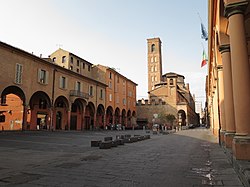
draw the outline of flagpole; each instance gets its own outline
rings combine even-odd
[[[201,23],[202,23],[202,20],[200,16],[199,12],[197,12],[199,18]]]

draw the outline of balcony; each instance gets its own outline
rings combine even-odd
[[[85,99],[89,99],[89,95],[90,94],[86,93],[76,90],[70,90],[70,96],[78,97],[81,98]]]

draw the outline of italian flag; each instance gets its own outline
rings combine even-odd
[[[208,60],[207,59],[206,54],[204,50],[203,48],[203,50],[202,60],[201,67],[202,67],[206,65]]]

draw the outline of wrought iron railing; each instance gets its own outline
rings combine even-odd
[[[81,97],[79,98],[89,99],[89,95],[90,94],[86,93],[76,90],[70,90],[70,96]]]

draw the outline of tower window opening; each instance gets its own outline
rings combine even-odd
[[[151,52],[154,52],[155,50],[155,44],[152,44],[151,47]]]

